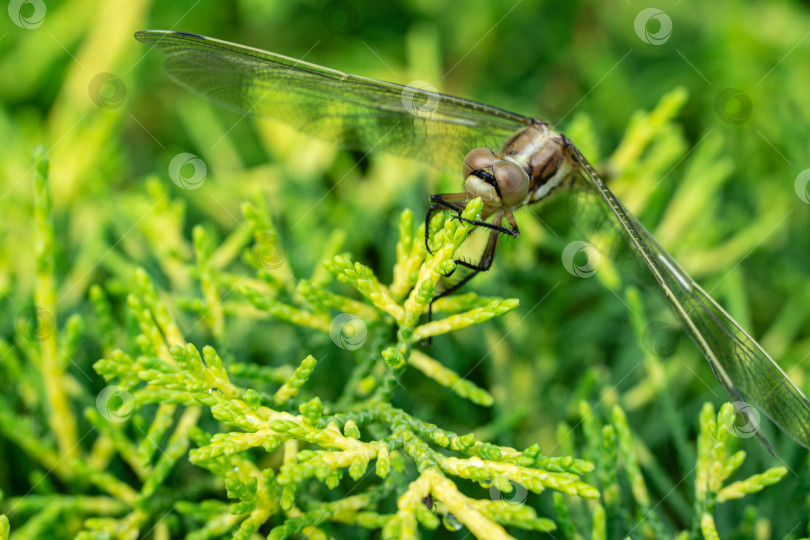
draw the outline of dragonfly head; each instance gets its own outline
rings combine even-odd
[[[516,163],[507,159],[497,158],[489,148],[482,147],[474,149],[468,153],[463,162],[463,173],[465,177],[465,190],[472,197],[481,197],[485,205],[497,208],[503,206],[511,207],[519,205],[525,200],[528,193],[530,181],[528,174]]]

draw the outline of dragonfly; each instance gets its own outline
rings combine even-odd
[[[680,266],[633,215],[621,203],[574,143],[542,121],[478,102],[432,91],[350,74],[270,52],[199,35],[176,31],[148,30],[135,33],[138,40],[167,54],[165,69],[174,80],[213,101],[246,114],[272,117],[292,125],[302,132],[359,150],[382,151],[424,162],[445,170],[462,168],[465,191],[431,195],[426,221],[438,210],[454,211],[458,219],[467,202],[479,196],[483,201],[482,219],[471,223],[490,232],[480,262],[455,261],[472,271],[463,281],[490,268],[500,236],[519,237],[519,229],[513,213],[519,208],[541,202],[571,188],[585,192],[646,268],[705,357],[718,381],[726,388],[738,412],[750,418],[749,403],[762,410],[780,428],[805,448],[810,448],[810,401],[766,351],[711,297]],[[770,453],[774,451],[758,425],[752,426],[757,436]]]

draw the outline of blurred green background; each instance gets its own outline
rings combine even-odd
[[[374,155],[357,165],[356,156],[299,134],[283,125],[222,110],[173,83],[161,69],[162,55],[133,40],[132,33],[145,28],[184,30],[256,47],[349,72],[405,84],[422,79],[443,92],[470,98],[594,135],[581,143],[592,162],[611,155],[637,110],[650,110],[674,87],[685,87],[689,95],[677,123],[640,163],[624,163],[615,191],[692,275],[760,342],[806,392],[810,349],[810,191],[798,175],[810,167],[810,15],[804,2],[662,2],[655,5],[666,16],[638,24],[639,13],[649,5],[635,2],[434,1],[215,1],[74,0],[49,2],[41,19],[35,2],[11,2],[0,23],[0,331],[10,336],[15,318],[32,300],[34,260],[32,247],[33,147],[43,143],[51,157],[60,316],[88,312],[87,288],[96,282],[123,291],[132,268],[144,265],[171,297],[188,297],[193,285],[180,267],[189,256],[190,228],[201,223],[220,239],[240,225],[239,203],[264,197],[281,234],[288,262],[299,275],[311,274],[333,230],[346,230],[345,249],[389,282],[400,210],[410,207],[421,221],[430,193],[460,191],[461,178],[440,175],[414,161]],[[522,237],[501,244],[493,270],[469,285],[478,294],[519,298],[522,307],[505,317],[434,341],[428,353],[493,392],[496,402],[491,411],[469,404],[424,378],[408,373],[394,402],[415,415],[462,433],[474,430],[496,442],[524,447],[536,442],[551,455],[563,454],[577,440],[561,441],[555,433],[559,421],[577,422],[577,402],[586,398],[598,411],[620,402],[647,450],[643,464],[655,469],[652,492],[674,524],[685,528],[683,506],[693,489],[681,440],[693,441],[701,403],[728,398],[687,336],[667,330],[662,375],[655,372],[657,348],[643,337],[671,322],[666,310],[634,322],[619,292],[567,273],[559,258],[565,244],[577,238],[562,204],[518,214]],[[795,473],[751,501],[771,523],[773,537],[800,536],[807,525],[808,453],[763,420],[778,454]],[[306,332],[281,325],[229,328],[229,346],[234,354],[263,363],[290,363],[324,345],[305,337]],[[166,170],[172,158],[183,151],[203,158],[209,173],[200,189],[185,191],[172,183]],[[351,367],[336,354],[313,379],[325,398],[335,398]],[[775,462],[752,438],[741,445],[751,456],[745,469],[756,472]],[[717,528],[734,532],[746,502],[724,505]],[[89,372],[99,353],[99,345],[89,337],[72,369]],[[0,440],[0,479],[21,458]],[[19,480],[0,485],[7,493],[24,494],[28,488]],[[200,331],[190,339],[206,343]]]

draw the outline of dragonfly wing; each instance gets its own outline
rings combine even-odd
[[[142,31],[135,34],[136,38],[167,53],[166,70],[178,82],[216,102],[245,113],[273,117],[288,123],[305,133],[363,151],[379,150],[429,163],[441,169],[458,171],[467,152],[473,148],[483,146],[496,149],[515,132],[530,122],[526,117],[487,105],[431,91],[348,74],[302,61],[248,47],[197,35],[170,31]]]
[[[611,216],[609,227],[628,240],[636,256],[642,259],[708,361],[715,375],[735,401],[744,401],[759,408],[785,432],[805,447],[810,448],[810,402],[759,344],[744,331],[677,263],[633,215],[626,210],[583,156],[578,153],[577,158],[582,166],[584,188],[596,195],[598,210]],[[771,452],[770,446],[757,425],[748,426]],[[595,209],[582,209],[587,213]],[[585,219],[592,220],[592,214]]]

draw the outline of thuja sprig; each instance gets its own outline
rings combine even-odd
[[[48,423],[55,438],[61,455],[68,461],[77,455],[78,437],[75,417],[70,409],[70,404],[64,387],[65,367],[59,352],[57,326],[56,281],[54,269],[54,228],[51,212],[51,201],[48,176],[48,157],[43,147],[38,147],[35,152],[35,198],[34,213],[36,228],[34,249],[36,258],[36,285],[34,297],[36,334],[39,339],[39,362],[47,401]],[[59,461],[59,467],[63,465],[66,461]]]
[[[380,403],[361,410],[320,419],[319,426],[325,425],[330,434],[288,419],[271,423],[272,430],[328,448],[338,446],[340,451],[321,450],[297,452],[295,460],[282,465],[278,480],[284,487],[282,506],[292,503],[292,490],[306,478],[315,477],[333,486],[343,476],[334,472],[345,468],[353,479],[360,479],[372,458],[377,458],[376,475],[386,478],[390,470],[389,457],[401,451],[413,459],[423,476],[430,480],[428,493],[437,501],[449,500],[451,506],[459,500],[456,494],[441,487],[452,483],[447,476],[455,476],[472,480],[486,487],[494,486],[507,493],[510,489],[510,480],[536,493],[550,488],[585,497],[594,497],[599,494],[590,486],[580,481],[577,475],[570,472],[553,472],[536,467],[544,458],[535,447],[521,453],[511,448],[494,446],[476,440],[472,435],[460,436],[424,422],[386,404]],[[545,531],[554,526],[549,520],[536,517],[531,508],[521,505],[507,504],[503,501],[479,502],[467,504],[477,508],[476,512],[453,513],[454,518],[474,532],[481,526],[481,514],[496,522]],[[344,433],[359,436],[358,423],[370,424],[376,421],[383,422],[392,434],[380,441],[345,443],[340,447],[338,426],[344,424]],[[393,519],[395,523],[386,527],[388,537],[400,537],[398,520],[403,520],[402,512],[410,508],[405,497],[404,505]],[[437,445],[471,457],[465,459],[444,455],[430,446]],[[591,470],[589,465],[568,459],[562,468]],[[487,525],[479,531],[492,532]],[[402,526],[408,529],[409,517]],[[484,536],[505,538],[509,536]]]
[[[158,356],[131,357],[120,352],[95,364],[98,371],[111,379],[125,373],[136,373],[146,386],[132,390],[137,406],[152,402],[183,404],[199,403],[208,406],[216,419],[239,430],[196,439],[200,446],[188,452],[191,462],[224,476],[230,498],[240,501],[229,511],[242,517],[227,523],[237,528],[236,538],[248,535],[281,510],[288,516],[270,537],[279,538],[317,526],[324,521],[349,522],[384,528],[386,537],[398,537],[401,520],[408,529],[406,514],[417,509],[403,499],[395,516],[377,513],[375,496],[352,499],[352,513],[344,505],[320,506],[303,512],[296,509],[297,493],[306,479],[315,478],[334,488],[346,472],[355,481],[364,476],[371,461],[376,461],[375,474],[384,479],[402,476],[401,454],[414,459],[433,499],[442,505],[443,513],[483,538],[509,538],[502,524],[545,531],[555,527],[549,519],[537,517],[530,506],[512,504],[502,500],[482,501],[468,498],[459,491],[450,477],[466,478],[508,493],[512,482],[537,493],[549,488],[584,497],[596,497],[598,492],[578,479],[578,473],[592,469],[591,465],[572,458],[553,458],[541,455],[536,446],[523,451],[475,440],[474,435],[461,436],[423,421],[382,401],[354,407],[352,412],[327,414],[317,398],[301,405],[299,414],[275,409],[286,400],[277,400],[273,407],[263,404],[256,391],[239,387],[230,380],[228,370],[214,349],[206,346],[201,353],[192,345],[170,347],[171,363]],[[282,448],[293,451],[276,474],[272,469],[260,470],[240,455],[254,447],[271,453]],[[281,387],[303,389],[314,366],[309,356]],[[390,434],[379,440],[361,441],[362,426],[384,426]],[[433,448],[434,444],[466,457],[447,456]],[[306,450],[287,444],[294,441],[312,446]],[[213,516],[205,527],[213,527]]]
[[[459,299],[445,298],[437,303],[437,309],[450,315],[435,321],[419,324],[435,293],[438,281],[455,269],[454,254],[471,230],[470,220],[480,219],[481,200],[474,200],[467,205],[459,220],[438,214],[431,224],[433,253],[428,255],[424,241],[424,225],[415,230],[412,212],[405,210],[400,219],[400,239],[397,245],[397,260],[393,273],[394,278],[389,287],[379,281],[372,269],[342,254],[325,261],[324,265],[338,280],[353,286],[371,305],[319,288],[309,280],[300,280],[294,286],[288,283],[295,278],[284,272],[288,287],[299,293],[304,302],[285,301],[280,296],[250,281],[243,281],[235,285],[236,291],[243,295],[253,307],[283,321],[328,333],[333,340],[344,342],[345,348],[351,348],[351,337],[344,334],[353,328],[349,324],[335,326],[336,319],[329,318],[329,310],[339,310],[363,321],[363,326],[381,328],[393,326],[397,327],[397,342],[372,354],[378,354],[392,370],[385,379],[376,383],[381,399],[389,391],[392,382],[405,367],[410,365],[459,395],[482,405],[492,404],[492,398],[486,391],[465,380],[440,362],[420,352],[412,352],[414,345],[425,339],[480,323],[504,314],[518,307],[517,299],[479,298],[471,292]],[[269,226],[269,221],[256,207],[248,206],[245,212],[255,227]],[[358,366],[352,378],[353,384],[368,383],[368,372],[374,365],[366,362]]]
[[[611,422],[603,425],[597,409],[593,409],[585,402],[579,402],[587,449],[583,454],[595,457],[597,464],[595,472],[601,486],[602,504],[591,508],[592,523],[592,537],[602,537],[606,526],[608,531],[618,522],[627,534],[631,531],[637,531],[645,537],[660,538],[672,536],[666,529],[657,504],[652,500],[641,465],[639,456],[645,456],[647,450],[631,431],[624,412],[618,405],[612,407]],[[727,402],[716,416],[712,404],[705,404],[700,415],[700,431],[695,472],[695,495],[692,531],[683,531],[678,538],[695,538],[702,534],[704,538],[719,538],[713,517],[718,504],[756,492],[779,481],[786,473],[785,467],[775,467],[741,481],[725,484],[726,480],[738,469],[745,459],[745,452],[732,450],[737,438],[752,435],[750,426],[735,426],[735,408]],[[562,495],[555,494],[554,504],[557,515],[557,522],[564,536],[570,539],[583,537],[576,529],[584,521],[573,514],[581,509],[569,503]],[[635,510],[627,506],[627,498],[621,494],[623,484],[630,485],[630,498],[635,504]],[[654,467],[654,462],[646,456],[645,465]],[[656,478],[654,468],[648,471],[652,479]],[[626,482],[619,482],[619,475],[626,477]]]
[[[427,469],[418,479],[411,483],[407,491],[399,500],[397,513],[387,523],[383,531],[383,538],[419,539],[417,523],[432,529],[438,526],[438,521],[432,513],[425,511],[425,499],[430,498],[442,501],[445,513],[445,519],[452,519],[464,524],[477,538],[500,539],[511,538],[498,522],[540,531],[549,531],[555,528],[554,523],[547,519],[536,517],[534,510],[527,506],[513,506],[504,501],[483,501],[471,499],[462,494],[454,483],[433,469]]]
[[[624,472],[630,486],[632,496],[638,506],[636,514],[638,522],[642,525],[648,525],[657,538],[665,535],[664,527],[657,514],[652,507],[648,487],[643,475],[635,447],[635,441],[628,424],[624,410],[618,406],[614,406],[612,410],[612,418],[618,444],[619,454],[622,460]]]
[[[598,492],[580,478],[594,468],[589,462],[569,457],[544,456],[535,444],[523,451],[478,440],[473,434],[459,435],[392,406],[387,398],[394,379],[410,366],[475,404],[491,406],[492,395],[417,349],[419,340],[490,320],[517,307],[517,300],[481,298],[472,293],[436,303],[446,318],[419,325],[434,296],[439,280],[454,270],[454,253],[471,231],[470,220],[480,219],[481,201],[475,199],[458,219],[439,214],[430,224],[432,254],[424,247],[424,228],[415,229],[411,212],[402,213],[393,282],[385,286],[370,268],[344,255],[330,255],[323,267],[335,278],[353,287],[365,302],[327,290],[330,281],[322,274],[298,281],[290,266],[275,259],[280,240],[262,204],[242,207],[255,242],[244,259],[256,268],[256,277],[233,274],[214,263],[216,248],[203,228],[193,229],[196,264],[190,272],[199,276],[203,299],[181,301],[204,320],[217,342],[224,342],[232,318],[268,315],[283,323],[330,335],[337,346],[353,351],[358,332],[369,329],[368,346],[349,379],[354,386],[337,403],[324,400],[307,388],[319,362],[307,354],[295,369],[252,365],[223,355],[210,345],[199,348],[189,343],[151,279],[143,269],[135,269],[126,303],[139,331],[130,350],[111,350],[93,366],[99,373],[131,396],[131,413],[137,420],[148,404],[159,404],[149,423],[140,422],[142,437],[135,444],[120,430],[109,429],[101,415],[89,410],[88,419],[105,435],[121,457],[136,471],[141,487],[130,486],[102,471],[107,459],[77,464],[77,475],[125,503],[130,511],[123,517],[87,522],[88,531],[115,533],[139,530],[161,506],[155,496],[181,458],[219,478],[232,504],[179,501],[178,511],[203,523],[196,536],[231,531],[235,538],[248,538],[269,521],[274,525],[269,538],[280,539],[298,533],[323,538],[333,522],[382,529],[385,538],[418,537],[414,522],[433,528],[441,519],[447,527],[466,527],[480,538],[510,538],[504,526],[547,531],[556,527],[550,519],[537,516],[532,507],[510,499],[517,491],[539,493],[548,489],[583,498],[598,498]],[[336,490],[343,481],[358,482],[367,477],[377,478],[351,496],[332,503],[316,500],[305,487],[312,481]],[[453,479],[467,479],[489,489],[491,498],[480,500],[464,495]],[[92,293],[103,325],[111,325],[109,304],[100,288]],[[206,409],[225,429],[211,434],[196,426]],[[334,310],[346,312],[363,323],[355,327],[342,326],[336,336]],[[249,453],[281,453],[280,465],[261,467]],[[380,512],[381,502],[394,495],[398,501],[396,514]],[[425,492],[415,503],[408,482]],[[225,288],[244,300],[223,300]],[[363,387],[378,388],[362,402]],[[410,460],[417,468],[416,478],[405,465]],[[179,421],[174,421],[176,409],[182,408]]]
[[[760,474],[756,474],[745,479],[725,485],[725,481],[742,465],[746,456],[744,451],[733,452],[734,442],[741,436],[750,437],[753,432],[749,425],[740,426],[737,422],[737,411],[734,404],[725,403],[716,416],[712,403],[706,403],[700,413],[700,433],[698,439],[698,451],[695,484],[695,516],[702,534],[706,539],[719,538],[713,516],[717,505],[730,500],[741,498],[748,494],[758,492],[770,485],[777,483],[787,472],[786,467],[773,467]],[[750,408],[746,407],[742,410],[746,415],[745,421],[750,423],[756,421]]]

